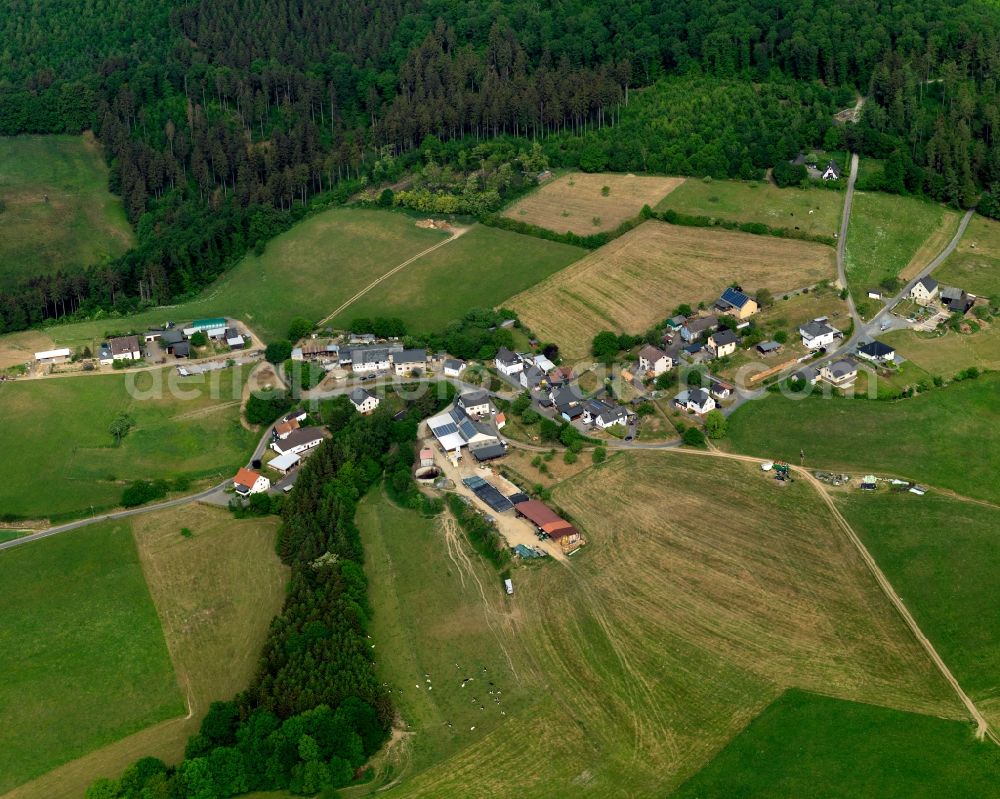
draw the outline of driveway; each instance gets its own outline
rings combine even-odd
[[[479,466],[467,452],[456,467],[439,449],[436,443],[427,438],[420,445],[430,447],[434,452],[435,464],[455,486],[453,492],[469,499],[473,507],[494,519],[497,527],[510,547],[520,544],[542,550],[555,559],[563,561],[568,560],[560,546],[549,539],[539,540],[534,526],[516,515],[515,511],[511,510],[499,514],[483,502],[462,482],[463,478],[477,476],[491,482],[505,497],[522,490],[488,466]],[[421,433],[427,435],[426,426]]]

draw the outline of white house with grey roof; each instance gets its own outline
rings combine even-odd
[[[495,366],[499,372],[509,377],[521,372],[524,368],[524,364],[520,356],[505,347],[501,347],[497,353],[495,360]]]
[[[484,423],[474,421],[468,417],[463,409],[456,406],[447,411],[428,419],[427,423],[429,428],[443,449],[449,452],[459,451],[462,447],[485,442],[498,442],[499,440],[492,428]]]
[[[589,399],[583,405],[582,421],[587,424],[592,424],[602,429],[606,429],[617,424],[626,425],[628,421],[628,413],[626,409],[620,406],[597,399]]]
[[[803,343],[808,349],[815,350],[830,346],[838,338],[842,336],[842,332],[828,324],[825,318],[817,318],[798,328]]]
[[[457,359],[445,359],[443,362],[443,370],[446,377],[459,377],[465,369],[466,365],[464,361]]]
[[[717,403],[708,392],[701,388],[693,388],[693,389],[682,391],[674,398],[674,404],[681,409],[691,411],[699,415],[704,415],[717,408]]]
[[[844,359],[822,366],[819,373],[821,378],[834,385],[839,387],[851,384],[856,380],[858,371],[857,365],[853,360]]]
[[[350,351],[352,371],[357,374],[370,374],[388,371],[391,367],[389,349],[382,347],[375,347],[371,348],[357,348]]]
[[[874,362],[881,363],[895,360],[895,351],[893,347],[882,342],[873,340],[873,341],[860,345],[857,351],[858,356]]]
[[[398,352],[391,353],[391,356],[396,376],[404,376],[409,374],[416,370],[421,370],[425,368],[427,364],[427,351],[424,349],[404,349]]]
[[[376,410],[380,403],[380,398],[371,394],[363,388],[358,387],[351,391],[349,398],[356,411],[362,414],[368,414]]]
[[[538,366],[533,363],[526,366],[519,374],[519,381],[522,387],[531,390],[539,387],[547,378],[547,373]]]
[[[673,367],[673,359],[664,351],[652,345],[647,345],[640,350],[638,357],[639,369],[646,373],[650,373],[654,376],[659,376]]]
[[[280,455],[288,453],[298,454],[318,446],[324,439],[323,429],[319,427],[306,427],[293,430],[283,439],[276,438],[270,443],[270,447]]]
[[[917,281],[910,290],[909,297],[919,305],[925,305],[929,303],[936,297],[939,292],[939,285],[937,281],[930,277],[926,276]]]
[[[469,417],[476,418],[484,416],[488,416],[491,412],[491,406],[489,396],[487,392],[482,390],[475,390],[466,392],[460,395],[456,403]]]

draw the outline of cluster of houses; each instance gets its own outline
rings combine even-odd
[[[608,399],[586,398],[574,382],[573,367],[566,366],[558,367],[546,356],[517,353],[503,347],[497,353],[494,363],[497,370],[530,392],[542,407],[553,408],[558,416],[569,422],[581,422],[586,425],[604,429],[617,425],[627,425],[630,420],[630,413],[623,407]]]
[[[376,376],[382,374],[394,374],[401,377],[422,374],[437,358],[430,356],[426,349],[408,349],[394,339],[379,344],[373,334],[351,334],[346,342],[341,343],[310,340],[292,349],[291,357],[292,361],[321,361],[327,369],[340,368],[362,377]],[[444,362],[445,375],[457,377],[465,369],[465,363],[450,358]]]
[[[162,350],[179,359],[191,357],[192,352],[190,339],[197,333],[204,333],[207,339],[223,344],[230,350],[243,349],[246,345],[246,339],[232,323],[223,317],[194,320],[189,326],[180,328],[170,321],[160,328],[152,328],[145,333],[144,338],[146,344],[157,342]]]
[[[930,276],[926,276],[917,281],[909,292],[909,298],[921,306],[930,306],[936,302],[940,304],[941,309],[951,314],[956,313],[964,315],[972,308],[976,301],[977,297],[958,287],[942,286]]]
[[[896,353],[894,348],[883,342],[874,340],[859,345],[854,356],[848,356],[823,364],[818,370],[810,366],[796,374],[798,377],[812,383],[822,380],[837,388],[848,388],[853,385],[857,378],[860,366],[864,363],[874,366],[885,366],[895,363]]]
[[[141,360],[148,352],[150,344],[157,343],[161,350],[177,358],[189,358],[192,354],[190,338],[197,333],[203,332],[208,339],[223,343],[230,350],[244,349],[246,340],[233,323],[224,318],[196,319],[188,327],[180,328],[170,321],[161,327],[151,328],[143,334],[112,337],[100,343],[96,357],[101,366],[112,366],[117,362]],[[72,352],[68,347],[34,353],[35,360],[38,365],[63,364],[72,360]]]
[[[276,454],[265,466],[283,475],[287,475],[300,464],[304,457],[324,440],[325,434],[322,427],[301,425],[308,419],[306,409],[299,408],[287,414],[274,423],[271,430],[271,440],[269,446]],[[236,494],[245,497],[270,490],[272,485],[270,479],[257,468],[240,468],[233,480],[233,486]],[[257,466],[259,462],[255,461],[253,466]]]
[[[667,331],[662,340],[664,347],[648,346],[639,352],[639,372],[650,377],[656,377],[684,361],[694,363],[702,363],[731,355],[735,352],[740,341],[739,330],[748,326],[750,318],[760,310],[756,300],[738,288],[732,287],[726,289],[712,307],[711,312],[690,316],[676,316],[667,321]],[[728,316],[736,320],[738,329],[734,330],[721,324],[719,316]]]

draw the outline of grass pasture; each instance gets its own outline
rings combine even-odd
[[[472,741],[481,740],[505,720],[500,710],[513,718],[530,698],[525,685],[519,683],[504,650],[503,635],[498,636],[493,626],[508,627],[510,609],[491,614],[482,592],[488,592],[492,601],[501,590],[499,578],[474,552],[467,551],[464,536],[452,523],[450,527],[394,505],[383,495],[372,494],[360,505],[358,518],[366,554],[365,568],[370,581],[373,609],[372,634],[380,676],[389,683],[394,703],[413,736],[406,760],[398,765],[399,773],[414,773],[448,757]],[[488,693],[502,691],[500,704]],[[466,677],[474,678],[465,688],[460,687]]]
[[[780,487],[749,465],[681,453],[624,453],[557,486],[553,502],[584,528],[590,544],[568,564],[524,564],[513,567],[514,596],[506,597],[497,577],[458,539],[409,513],[409,524],[380,500],[360,516],[375,607],[373,638],[397,694],[406,728],[404,747],[379,778],[393,784],[386,797],[487,796],[550,797],[663,796],[695,773],[787,688],[795,686],[894,707],[958,718],[961,711],[813,492],[803,482]],[[462,674],[469,659],[497,674],[506,715],[496,720],[492,698],[481,711],[467,694],[481,676]],[[741,525],[718,524],[716,508],[740,507]],[[439,680],[438,672],[477,678],[465,688]],[[633,502],[620,502],[626,487]]]
[[[0,384],[0,415],[17,435],[16,469],[9,469],[0,487],[0,506],[5,513],[31,518],[65,515],[89,515],[91,506],[98,510],[118,504],[125,482],[137,479],[173,478],[184,474],[194,479],[209,477],[218,480],[236,470],[256,444],[256,435],[241,426],[239,416],[242,387],[248,369],[228,369],[178,381],[175,370],[167,369],[127,375],[52,378]],[[136,424],[117,448],[108,427],[119,412],[131,413]],[[154,395],[147,400],[142,392],[132,396],[127,389],[131,382],[142,391]],[[153,388],[156,379],[162,380],[162,393]]]
[[[120,200],[108,191],[108,172],[97,143],[91,135],[79,136],[34,136],[0,137],[0,200],[6,208],[0,215],[3,234],[0,238],[0,288],[29,277],[68,268],[89,266],[120,255],[130,247],[134,238]]]
[[[995,322],[988,325],[981,323],[984,329],[974,334],[964,334],[945,329],[942,335],[905,330],[893,331],[882,337],[885,342],[895,347],[900,354],[931,374],[950,378],[959,371],[971,366],[993,370],[1000,369],[1000,325]]]
[[[337,327],[348,327],[353,319],[361,317],[390,316],[402,318],[411,332],[421,333],[439,330],[474,308],[489,308],[501,304],[511,296],[527,289],[585,255],[587,250],[572,246],[476,224],[459,238],[423,257],[372,289],[331,321]]]
[[[1000,610],[995,603],[996,575],[1000,566],[1000,508],[963,501],[935,492],[920,497],[907,493],[879,493],[863,496],[858,492],[836,495],[839,507],[897,590],[924,631],[965,690],[994,724],[1000,723]]]
[[[972,497],[996,502],[1000,500],[1000,486],[982,476],[1000,471],[1000,406],[996,401],[1000,375],[991,374],[896,402],[828,397],[818,394],[797,400],[774,394],[747,403],[731,416],[727,447],[746,454],[798,463],[800,450],[804,450],[806,466],[827,469],[842,469],[848,472],[895,474]]]
[[[416,227],[414,218],[398,212],[340,208],[317,214],[270,241],[262,257],[250,254],[192,301],[140,313],[124,319],[105,318],[100,320],[48,327],[45,331],[58,346],[93,346],[108,330],[137,329],[173,320],[220,316],[236,317],[244,320],[266,341],[286,337],[289,322],[298,315],[318,321],[374,280],[415,255],[447,238],[442,231]]]
[[[713,302],[725,287],[736,281],[751,291],[768,287],[776,295],[834,277],[834,251],[821,244],[713,229],[675,226],[656,221],[648,221],[508,302],[540,339],[560,343],[564,357],[585,357],[595,334],[605,329],[639,334],[666,317],[679,303]]]
[[[0,721],[5,745],[0,749],[0,792],[4,792],[71,759],[155,723],[184,713],[183,695],[179,689],[156,610],[146,584],[128,521],[95,525],[0,553],[0,581],[4,586],[0,633],[0,663],[5,678],[0,683]]]
[[[958,212],[924,200],[874,192],[856,192],[854,200],[846,247],[845,264],[848,283],[855,297],[863,297],[869,288],[877,287],[884,278],[913,276],[942,250],[957,230],[960,219]]]
[[[1000,294],[1000,222],[976,215],[971,220],[964,235],[953,254],[935,271],[934,276],[941,284],[958,286],[978,296],[992,297]]]
[[[655,210],[672,210],[685,214],[738,222],[761,223],[773,228],[786,228],[812,235],[833,236],[838,232],[844,199],[843,193],[819,188],[779,188],[769,182],[688,179],[659,203]]]
[[[936,799],[943,796],[970,798],[992,794],[1000,776],[1000,756],[993,744],[975,740],[967,724],[793,690],[787,692],[760,715],[704,769],[672,795],[676,799],[727,799],[734,797],[822,797],[826,799],[852,799],[863,796],[885,799]]]
[[[181,689],[190,709],[190,715],[175,717],[104,746],[45,775],[15,791],[9,799],[76,799],[95,778],[116,775],[141,756],[153,755],[170,762],[180,760],[187,738],[196,731],[210,702],[231,697],[250,683],[271,619],[281,609],[287,572],[273,552],[277,518],[234,520],[226,509],[196,505],[145,514],[132,520],[133,533],[142,567]],[[182,526],[191,530],[191,538],[180,534]]]
[[[586,235],[615,229],[623,222],[636,216],[644,205],[654,206],[685,182],[684,178],[602,173],[594,174],[571,172],[546,182],[505,211],[504,216],[561,233],[569,232]]]

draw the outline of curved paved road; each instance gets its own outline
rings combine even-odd
[[[119,519],[185,504],[206,498],[229,485],[230,480],[193,495],[189,495],[158,503],[83,519],[61,525],[56,526],[9,541],[0,543],[0,550],[8,549],[41,539],[87,526],[95,523]]]
[[[101,522],[115,520],[187,504],[210,498],[220,493],[231,484],[231,479],[225,481],[193,494],[183,496],[157,503],[95,516],[51,527],[41,531],[17,538],[0,544],[0,551]],[[256,446],[250,461],[261,457],[270,440],[270,425],[268,425]]]
[[[853,352],[859,344],[876,336],[880,331],[881,319],[899,302],[908,295],[913,286],[921,279],[929,275],[943,263],[945,259],[953,253],[964,234],[974,213],[974,209],[969,209],[963,217],[955,234],[946,247],[893,297],[887,300],[882,308],[866,323],[858,320],[853,301],[849,295],[849,302],[855,322],[854,331],[850,339],[846,341],[835,351],[816,361],[810,361],[809,365],[818,368],[825,363]]]

